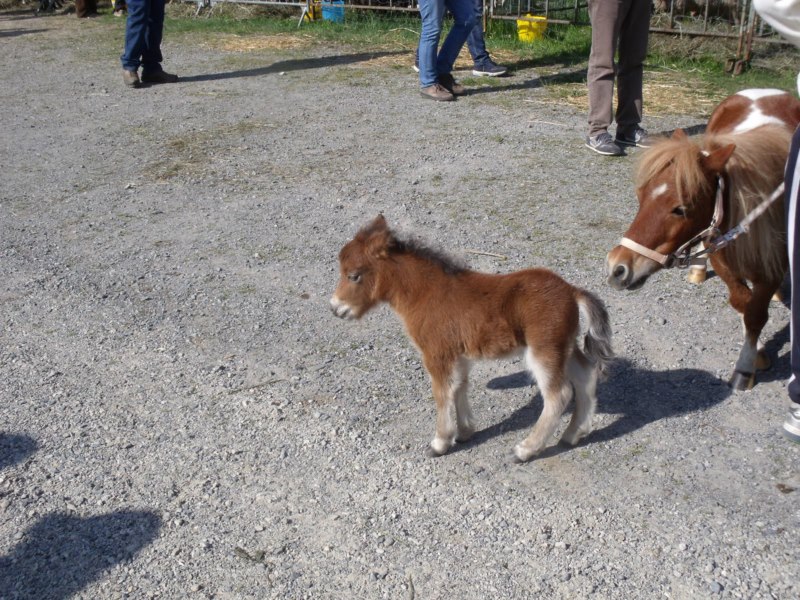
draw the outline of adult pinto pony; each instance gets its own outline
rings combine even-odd
[[[755,371],[768,368],[769,361],[759,343],[759,336],[767,321],[769,301],[783,280],[788,265],[782,183],[791,137],[800,120],[800,101],[780,90],[745,90],[727,98],[713,112],[704,135],[699,142],[691,141],[681,129],[643,153],[637,169],[636,182],[639,211],[619,245],[607,257],[608,283],[616,289],[637,289],[658,269],[687,265],[696,255],[690,251],[700,241],[707,247],[699,254],[709,254],[712,267],[728,287],[731,305],[742,314],[745,332],[744,341],[730,382],[735,389],[749,389],[755,384]]]
[[[513,449],[517,460],[526,461],[542,450],[554,432],[574,389],[575,412],[561,439],[573,446],[590,431],[596,403],[596,382],[613,357],[610,341],[611,331],[605,306],[591,293],[574,287],[546,269],[531,269],[504,275],[492,275],[471,271],[435,251],[398,238],[389,228],[383,216],[378,216],[339,251],[340,280],[330,303],[336,317],[357,319],[382,301],[388,303],[403,319],[408,334],[419,350],[431,378],[437,413],[435,436],[430,445],[432,456],[446,453],[456,440],[467,441],[474,432],[473,416],[467,399],[468,370],[473,359],[506,357],[525,353],[527,365],[540,388],[545,403],[542,414],[528,437]],[[576,342],[581,314],[588,327],[581,349]]]

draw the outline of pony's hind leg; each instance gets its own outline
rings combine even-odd
[[[542,412],[540,416],[527,438],[515,446],[514,451],[515,456],[518,461],[524,462],[529,460],[543,449],[557,428],[561,416],[570,398],[571,387],[565,381],[563,360],[559,361],[557,356],[537,358],[529,347],[526,353],[526,359],[528,366],[542,393],[544,404]]]
[[[597,370],[586,358],[581,350],[576,348],[567,365],[567,375],[573,386],[575,403],[575,409],[569,425],[561,437],[561,441],[573,446],[577,444],[579,440],[592,431],[592,421],[596,408],[597,397],[596,399]]]

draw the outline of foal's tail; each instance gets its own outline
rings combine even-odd
[[[579,306],[581,314],[588,325],[588,329],[584,339],[584,352],[589,360],[595,364],[602,378],[606,375],[608,368],[614,357],[611,341],[612,334],[607,311],[601,300],[591,293],[585,290],[576,288],[575,298]]]

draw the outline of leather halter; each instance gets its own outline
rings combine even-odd
[[[722,177],[718,174],[714,213],[709,226],[694,236],[676,250],[666,255],[646,247],[626,237],[621,238],[620,245],[625,247],[660,264],[664,268],[678,267],[683,268],[687,267],[693,259],[710,254],[720,248],[713,242],[720,237],[719,225],[722,221],[724,212],[723,205],[724,189],[725,185]],[[691,249],[702,240],[708,246],[692,254]]]

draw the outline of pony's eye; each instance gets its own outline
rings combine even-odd
[[[362,277],[361,273],[355,272],[348,275],[348,279],[353,282],[356,283],[360,283],[362,279]]]
[[[686,208],[683,206],[677,206],[672,210],[672,214],[682,217],[686,217]]]

